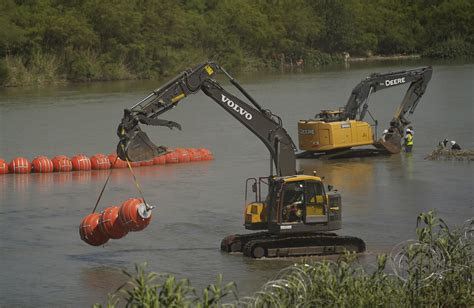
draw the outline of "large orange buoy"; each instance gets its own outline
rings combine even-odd
[[[168,153],[164,156],[166,156],[166,163],[169,164],[178,163],[179,161],[177,153],[174,151],[169,153]]]
[[[44,156],[36,156],[31,163],[33,171],[39,173],[49,173],[54,171],[53,163],[48,157]]]
[[[213,159],[211,151],[207,150],[209,149],[201,148],[203,149],[198,149],[198,153],[199,151],[201,154],[201,160],[205,161],[207,160],[211,160]]]
[[[99,227],[103,233],[112,239],[119,239],[123,237],[128,233],[128,229],[124,226],[123,226],[119,218],[119,212],[120,208],[116,206],[112,206],[105,209],[100,216],[99,221]]]
[[[178,155],[178,162],[181,163],[189,162],[190,160],[190,154],[186,149],[182,148],[178,148],[175,150],[177,157]]]
[[[110,239],[107,235],[103,233],[99,227],[99,221],[101,214],[97,213],[93,213],[86,216],[82,221],[79,228],[80,235],[82,240],[87,243],[94,246],[99,246],[104,244]]]
[[[12,173],[23,174],[32,172],[31,171],[31,165],[27,158],[22,157],[18,157],[13,159],[10,163],[9,167],[9,171]]]
[[[9,167],[8,163],[4,160],[0,158],[0,174],[5,174],[9,173]]]
[[[202,159],[202,155],[200,151],[193,151],[192,153],[191,151],[190,160],[193,161],[201,161]]]
[[[152,166],[154,164],[153,160],[145,160],[147,161],[142,161],[140,162],[140,166]]]
[[[110,162],[108,157],[103,154],[99,153],[94,155],[90,158],[91,166],[91,168],[95,170],[99,170],[110,169],[111,165],[111,162]]]
[[[75,156],[71,159],[73,170],[77,171],[84,170],[91,170],[91,163],[90,159],[86,156],[82,154],[79,154]]]
[[[166,155],[159,155],[161,156],[157,156],[153,158],[153,163],[156,165],[162,165],[166,164]]]
[[[136,162],[129,161],[130,164],[132,168],[139,167],[141,166],[139,161],[134,161]]]
[[[143,199],[139,199],[133,198],[126,201],[121,205],[119,213],[119,218],[123,226],[125,226],[128,231],[138,231],[142,230],[150,223],[152,216],[152,211],[147,209]]]
[[[54,157],[53,157],[52,161],[53,165],[53,168],[54,172],[68,172],[72,171],[73,167],[70,158],[64,155],[58,155]]]
[[[112,153],[108,155],[108,158],[111,164],[111,168],[118,169],[123,168],[127,168],[127,162],[122,160],[123,159],[117,158],[117,153]]]

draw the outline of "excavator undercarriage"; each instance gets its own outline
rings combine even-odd
[[[283,257],[300,256],[317,255],[340,254],[347,252],[353,252],[357,253],[365,251],[365,244],[360,238],[348,236],[340,236],[335,233],[329,232],[319,232],[292,234],[283,234],[275,235],[268,232],[258,232],[258,233],[230,235],[223,239],[221,243],[221,250],[230,253],[243,253],[246,257],[257,258],[268,257],[266,258]]]

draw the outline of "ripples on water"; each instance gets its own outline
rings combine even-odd
[[[276,275],[281,269],[300,259],[250,260],[238,255],[227,255],[219,251],[220,239],[231,233],[244,232],[242,215],[245,178],[267,175],[269,166],[267,150],[253,135],[204,95],[200,94],[189,98],[163,117],[183,124],[183,132],[159,128],[145,128],[153,140],[170,146],[208,148],[215,152],[216,161],[166,166],[156,166],[136,169],[137,176],[148,200],[157,206],[152,223],[144,231],[132,233],[120,240],[112,240],[103,247],[91,247],[81,242],[78,232],[79,221],[92,210],[108,173],[101,171],[0,176],[0,303],[10,306],[86,306],[102,300],[124,282],[123,269],[133,271],[133,264],[147,261],[151,270],[189,278],[194,286],[201,288],[214,281],[218,273],[223,273],[226,281],[236,281],[242,294],[248,294]],[[340,233],[358,236],[366,241],[368,250],[361,259],[371,260],[376,253],[389,252],[396,243],[414,237],[416,215],[433,208],[450,224],[459,224],[473,215],[473,169],[471,163],[427,161],[423,159],[442,138],[456,139],[462,146],[474,148],[472,125],[473,111],[473,64],[434,65],[433,79],[412,118],[415,128],[415,152],[411,155],[331,161],[300,160],[300,168],[311,174],[314,170],[341,191],[343,198],[343,228]],[[26,156],[66,154],[112,152],[116,142],[115,130],[125,108],[157,86],[156,81],[74,85],[57,88],[0,90],[0,156],[9,160],[16,156]],[[241,77],[242,84],[260,103],[282,117],[285,126],[296,142],[296,122],[311,117],[321,109],[344,106],[352,88],[369,73],[417,67],[428,63],[413,62],[393,63],[368,67],[359,65],[350,69],[331,69],[314,73]],[[101,202],[101,208],[119,204],[126,199],[138,195],[128,170],[115,170]],[[405,90],[398,88],[374,94],[370,101],[372,111],[382,123],[388,123]]]

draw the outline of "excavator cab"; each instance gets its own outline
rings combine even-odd
[[[321,110],[321,112],[315,116],[316,119],[327,122],[340,121],[343,111],[341,110]]]
[[[246,186],[246,203],[244,217],[246,229],[255,230],[263,230],[267,229],[272,233],[276,234],[285,233],[301,233],[319,231],[331,231],[341,229],[341,199],[340,194],[336,191],[326,193],[321,178],[316,176],[297,175],[288,177],[264,178],[257,179],[253,178],[247,179]],[[255,200],[247,204],[248,188],[250,185],[255,195]],[[269,185],[268,190],[268,194],[265,200],[261,199],[262,184]]]

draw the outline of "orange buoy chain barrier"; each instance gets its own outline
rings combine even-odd
[[[83,154],[79,154],[77,155],[72,157],[71,162],[72,162],[73,170],[76,171],[87,171],[91,170],[91,162],[89,158],[85,155]]]
[[[95,246],[99,246],[105,244],[109,240],[109,236],[103,233],[99,226],[99,221],[101,214],[97,213],[93,213],[86,216],[82,221],[80,225],[79,231],[82,240],[91,245]]]
[[[101,229],[102,233],[106,234],[109,238],[114,239],[119,239],[125,236],[129,231],[119,218],[119,212],[120,208],[116,206],[112,206],[104,210],[100,216],[99,223],[99,228]]]
[[[93,213],[84,217],[79,227],[80,236],[83,241],[93,246],[99,246],[104,244],[110,239],[119,239],[131,232],[141,231],[148,226],[152,218],[152,207],[146,204],[142,199],[133,198],[127,200],[119,207],[115,206],[109,207],[100,213]]]
[[[23,174],[32,172],[31,171],[31,165],[27,158],[22,157],[18,157],[16,158],[15,158],[10,162],[9,169],[11,173]]]
[[[110,169],[111,165],[111,163],[108,157],[103,154],[99,154],[101,153],[97,154],[96,154],[90,158],[91,166],[91,168],[95,170],[99,170]]]
[[[44,156],[38,156],[33,159],[33,160],[31,164],[32,166],[32,171],[40,173],[48,173],[53,172],[53,162],[48,157]]]
[[[0,174],[5,174],[9,173],[9,166],[7,162],[5,160],[1,159],[0,160]]]
[[[112,153],[108,155],[97,153],[89,158],[83,154],[76,155],[71,158],[64,155],[58,155],[50,159],[45,156],[37,156],[30,163],[28,159],[23,157],[16,157],[9,163],[0,157],[0,175],[10,173],[23,174],[32,172],[39,173],[61,172],[101,170],[127,168],[127,162],[117,158],[117,153]],[[214,158],[211,151],[203,148],[199,149],[193,148],[177,148],[163,155],[155,157],[151,160],[138,162],[130,162],[131,167],[142,167],[156,165],[161,165],[213,160]]]
[[[70,158],[64,155],[57,155],[59,156],[55,156],[52,160],[53,166],[53,171],[56,172],[68,172],[72,171],[73,167]]]

